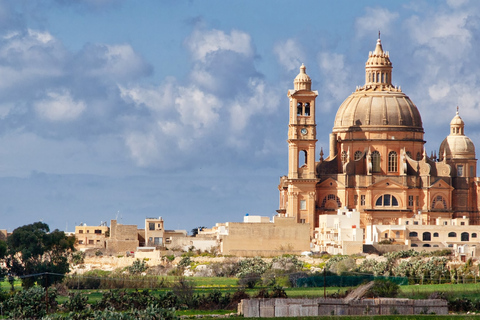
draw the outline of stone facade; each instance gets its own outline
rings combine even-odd
[[[246,216],[244,222],[234,223],[230,222],[226,223],[218,224],[213,228],[199,232],[199,236],[206,235],[213,235],[218,240],[220,252],[225,255],[230,255],[250,257],[257,256],[270,257],[285,254],[300,254],[305,251],[310,251],[310,238],[309,234],[310,226],[307,224],[296,224],[294,218],[279,217],[275,217],[272,223],[267,217],[267,219],[256,216]]]
[[[75,229],[76,247],[78,250],[95,249],[104,249],[106,245],[106,241],[108,234],[109,227],[105,225],[95,226],[88,226],[84,224],[79,225],[81,226],[76,226]]]
[[[135,252],[139,246],[139,236],[138,229],[136,225],[128,225],[118,224],[116,220],[111,220],[110,227],[110,237],[106,241],[106,248],[108,252],[115,253],[120,253]]]
[[[314,239],[312,241],[315,245],[315,251],[324,252],[335,255],[337,254],[348,255],[361,253],[363,249],[363,242],[364,236],[363,231],[360,227],[360,213],[354,209],[351,211],[343,209],[338,209],[336,214],[327,214],[319,216],[319,227],[315,229]]]

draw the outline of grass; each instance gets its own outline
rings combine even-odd
[[[281,320],[330,320],[334,319],[349,320],[367,320],[371,319],[400,320],[408,319],[423,320],[432,320],[437,319],[448,320],[471,319],[478,319],[478,316],[474,315],[413,315],[379,315],[377,316],[335,316],[303,317],[282,317]],[[254,320],[277,320],[280,318],[247,318]],[[230,317],[227,319],[237,320],[246,319],[243,317],[238,316],[236,317]],[[203,317],[202,319],[210,320],[211,319],[219,319],[216,317]]]
[[[403,298],[418,299],[426,299],[431,294],[435,292],[444,292],[448,297],[453,298],[461,297],[466,298],[472,299],[480,297],[480,284],[468,283],[470,284],[443,284],[421,285],[408,285],[400,287],[400,292],[399,297]]]

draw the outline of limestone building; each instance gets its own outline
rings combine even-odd
[[[311,81],[303,64],[294,82],[294,89],[288,91],[289,105],[288,150],[288,175],[281,177],[279,187],[280,197],[279,216],[294,217],[297,223],[309,223],[312,238],[315,228],[319,228],[319,217],[326,214],[333,214],[340,208],[359,211],[360,215],[360,227],[372,233],[372,225],[395,225],[420,213],[426,220],[425,224],[435,225],[438,219],[451,219],[465,217],[474,225],[479,224],[479,180],[476,176],[476,161],[474,144],[465,134],[465,125],[457,110],[450,125],[450,133],[441,144],[438,153],[429,157],[425,151],[424,131],[420,112],[408,96],[398,87],[393,85],[392,63],[388,52],[384,51],[379,38],[375,50],[369,53],[365,68],[365,84],[354,91],[338,108],[329,139],[330,143],[328,156],[319,149],[319,161],[315,160],[317,138],[316,133],[316,100],[318,93],[312,90]]]

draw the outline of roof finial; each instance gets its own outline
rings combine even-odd
[[[457,110],[456,113],[458,116],[459,112],[459,106],[457,106]]]
[[[382,38],[380,36],[381,34],[379,29],[378,34],[378,39]]]

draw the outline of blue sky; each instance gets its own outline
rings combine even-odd
[[[70,231],[81,222],[92,225],[118,217],[120,223],[142,225],[145,217],[162,216],[168,229],[191,229],[197,226],[212,226],[217,222],[242,221],[244,213],[272,216],[278,207],[278,178],[287,173],[287,142],[288,102],[286,94],[302,62],[313,80],[313,88],[319,91],[317,117],[318,151],[328,149],[328,138],[338,106],[356,87],[364,84],[364,67],[369,51],[374,50],[378,31],[382,31],[382,42],[393,63],[393,81],[414,101],[422,115],[428,154],[436,149],[449,131],[449,125],[458,105],[466,126],[466,133],[476,144],[480,143],[480,65],[477,57],[480,50],[480,4],[476,1],[273,1],[76,0],[0,0],[0,212],[0,227],[10,231],[19,226],[41,220],[55,228]]]

